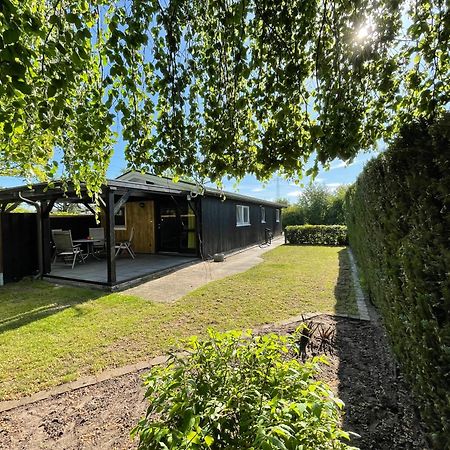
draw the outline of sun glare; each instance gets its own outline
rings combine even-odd
[[[358,28],[356,32],[356,36],[355,36],[357,41],[364,41],[372,35],[375,30],[375,24],[370,20],[363,24]]]
[[[364,40],[369,34],[369,29],[368,25],[364,25],[366,26],[361,27],[358,31],[356,36],[358,40]]]

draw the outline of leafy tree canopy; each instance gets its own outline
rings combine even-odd
[[[65,177],[76,184],[83,180],[94,193],[103,181],[117,128],[126,144],[126,155],[129,166],[161,173],[169,169],[180,175],[198,175],[216,181],[226,174],[238,178],[249,172],[264,180],[277,170],[288,176],[302,175],[306,161],[314,154],[316,165],[306,173],[315,174],[319,163],[326,165],[335,158],[352,159],[359,150],[372,147],[380,138],[388,139],[404,124],[418,117],[429,118],[448,108],[450,97],[450,17],[448,0],[361,0],[357,1],[301,0],[1,0],[0,7],[0,173],[44,178],[53,177],[62,166]]]
[[[305,188],[295,204],[288,207],[283,211],[283,227],[291,225],[302,225],[306,224],[319,225],[325,225],[345,224],[345,195],[349,185],[341,185],[334,191],[329,190],[325,185],[317,183],[312,183]]]

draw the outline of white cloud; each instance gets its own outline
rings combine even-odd
[[[333,170],[348,167],[350,167],[354,165],[362,163],[364,161],[361,159],[355,159],[350,163],[343,161],[331,165],[329,170]]]
[[[329,189],[334,190],[335,190],[343,184],[344,183],[334,182],[332,183],[327,183],[326,185]]]
[[[299,188],[298,190],[292,191],[287,193],[286,196],[291,197],[297,197],[302,194],[302,192]]]
[[[251,189],[251,192],[260,192],[264,191],[264,187],[259,187]]]
[[[348,164],[344,161],[341,162],[333,165],[331,165],[329,170],[333,170],[342,168],[347,167],[348,167],[354,164],[354,162],[349,164]]]

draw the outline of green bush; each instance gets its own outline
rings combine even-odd
[[[343,225],[302,225],[300,226],[288,226],[285,230],[285,239],[289,244],[298,245],[347,245],[348,241],[347,232],[347,227]]]
[[[450,115],[446,114],[444,119],[430,126],[415,124],[407,128],[390,148],[376,159],[369,162],[355,184],[348,192],[346,201],[347,219],[350,243],[356,257],[364,284],[372,300],[378,307],[383,317],[396,354],[406,375],[414,388],[424,422],[428,425],[430,437],[436,449],[450,449],[450,220]]]
[[[201,341],[194,337],[190,342],[188,358],[182,359],[173,356],[169,365],[153,368],[146,380],[149,407],[146,415],[131,433],[140,437],[139,449],[287,449],[319,450],[324,449],[350,449],[341,439],[348,439],[348,435],[339,428],[341,410],[343,405],[323,382],[317,380],[318,364],[324,358],[317,358],[305,363],[298,362],[298,336],[282,337],[273,334],[254,337],[251,333],[231,332],[222,334],[209,331],[209,339]]]

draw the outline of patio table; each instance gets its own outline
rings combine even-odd
[[[93,248],[93,244],[96,242],[102,242],[102,239],[89,239],[85,238],[83,239],[74,239],[73,242],[75,244],[86,244],[87,250],[87,256],[92,255],[95,259],[99,259],[94,253]]]

